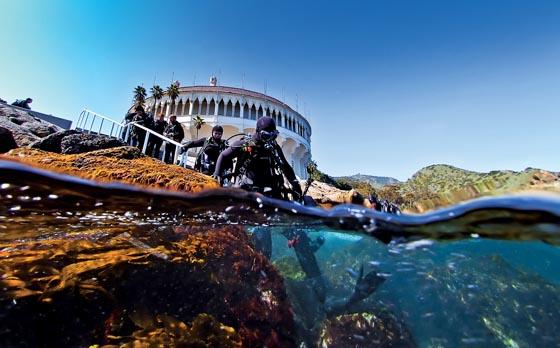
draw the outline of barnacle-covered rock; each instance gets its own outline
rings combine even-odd
[[[102,182],[119,182],[138,185],[153,188],[161,188],[180,191],[196,192],[206,189],[215,188],[219,186],[217,182],[208,176],[174,165],[170,165],[144,155],[135,147],[122,146],[79,154],[66,155],[43,151],[38,149],[22,148],[15,149],[5,154],[0,158],[15,160],[34,167]]]

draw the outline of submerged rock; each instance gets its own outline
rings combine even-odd
[[[242,341],[240,337],[233,328],[222,324],[209,314],[199,314],[190,324],[186,324],[172,317],[165,315],[158,315],[154,317],[139,315],[132,315],[130,316],[134,322],[140,329],[134,332],[131,337],[123,337],[119,342],[120,346],[145,347],[222,347],[229,348],[242,347]],[[103,347],[119,347],[119,345],[111,344]]]
[[[31,239],[0,243],[0,266],[3,276],[0,280],[0,304],[3,310],[0,320],[0,341],[6,346],[40,346],[46,342],[54,346],[89,346],[95,344],[164,344],[197,342],[207,342],[205,346],[288,347],[295,346],[293,339],[293,317],[281,278],[266,258],[252,249],[247,235],[241,227],[230,226],[213,229],[190,227],[166,228],[160,231],[146,226],[144,230],[124,227],[105,228],[102,233],[95,229],[43,239]]]
[[[138,185],[151,188],[162,188],[179,191],[198,192],[204,189],[217,188],[219,184],[210,177],[191,170],[174,165],[165,164],[160,161],[144,155],[135,147],[116,147],[108,149],[95,151],[82,154],[65,155],[28,148],[15,149],[3,155],[3,158],[15,160],[39,168],[102,182],[119,182]]]
[[[370,347],[417,347],[408,329],[393,316],[386,312],[381,312],[375,315],[368,313],[360,313],[348,315],[342,315],[332,319],[327,319],[323,324],[321,328],[320,340],[318,346],[323,347],[351,348]]]
[[[560,339],[560,287],[550,283],[536,274],[525,272],[515,268],[498,255],[474,258],[457,259],[428,273],[416,288],[416,296],[427,298],[430,308],[440,309],[442,313],[428,320],[419,321],[418,332],[433,333],[426,344],[443,344],[447,346],[462,346],[469,344],[488,346],[521,347],[542,347],[555,345]],[[417,310],[427,312],[431,309],[417,308]],[[423,290],[429,284],[429,293]]]

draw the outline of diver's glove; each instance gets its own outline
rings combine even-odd
[[[181,149],[180,153],[182,154],[188,151],[189,150],[189,146],[191,142],[192,141],[188,141],[186,142],[181,144]]]
[[[221,186],[223,181],[222,177],[219,175],[215,173],[212,176],[212,178],[216,180],[220,185]]]

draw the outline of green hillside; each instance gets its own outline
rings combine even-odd
[[[559,174],[539,169],[529,168],[519,172],[507,170],[493,171],[486,173],[480,173],[466,170],[447,165],[438,164],[426,167],[417,172],[406,182],[391,188],[402,198],[402,203],[412,210],[423,211],[460,202],[466,200],[482,196],[504,194],[530,190],[540,190],[556,192],[560,192]]]
[[[370,193],[374,193],[380,198],[399,204],[402,208],[410,212],[421,212],[458,203],[467,200],[483,196],[493,195],[508,194],[525,191],[544,191],[560,193],[560,177],[558,173],[532,168],[528,168],[522,171],[498,170],[485,173],[471,171],[443,164],[436,164],[421,169],[405,182],[399,182],[395,179],[389,178],[388,184],[381,186],[379,178],[388,178],[360,174],[352,176],[331,178],[327,176],[331,184],[335,183],[337,187],[344,189],[353,188],[366,197]]]
[[[396,184],[401,183],[398,180],[390,177],[380,176],[367,175],[363,174],[354,174],[356,175],[347,176],[335,177],[336,180],[340,181],[361,182],[368,183],[375,188],[380,188],[387,185]]]

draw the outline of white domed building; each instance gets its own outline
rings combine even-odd
[[[221,86],[217,86],[217,80],[213,76],[209,86],[188,86],[179,88],[180,94],[173,103],[167,95],[157,102],[155,116],[163,112],[166,116],[174,114],[185,129],[185,140],[197,140],[197,130],[194,124],[194,118],[199,115],[205,122],[198,132],[198,138],[210,136],[212,127],[220,124],[224,130],[223,140],[235,134],[242,133],[250,134],[255,131],[256,120],[264,116],[269,116],[275,119],[279,133],[277,141],[298,177],[303,179],[307,178],[306,166],[311,159],[311,149],[310,142],[312,131],[310,124],[305,117],[286,104],[274,98],[264,94],[240,88]],[[187,163],[193,163],[198,149],[190,151]],[[145,103],[151,109],[154,105],[154,100],[150,96]],[[237,137],[231,140],[240,139]]]

